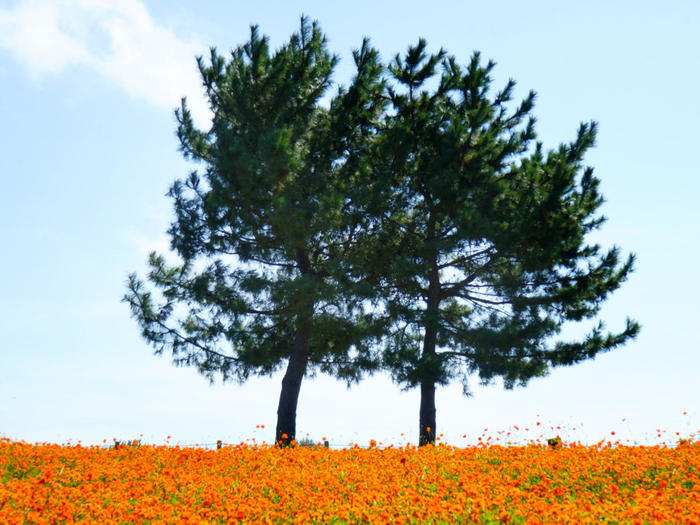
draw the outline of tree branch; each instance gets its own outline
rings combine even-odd
[[[447,263],[438,266],[438,270],[452,266],[456,266],[459,264],[463,264],[475,258],[486,254],[491,251],[495,248],[491,246],[483,250],[475,253],[459,257]]]

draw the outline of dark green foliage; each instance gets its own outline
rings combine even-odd
[[[171,349],[175,364],[195,366],[204,376],[244,381],[252,374],[269,374],[288,362],[280,408],[287,421],[276,437],[291,441],[294,437],[293,422],[301,377],[306,373],[325,372],[351,383],[378,366],[369,342],[380,335],[371,315],[365,314],[352,290],[333,277],[339,272],[339,259],[354,246],[358,222],[345,212],[359,197],[355,182],[358,173],[369,171],[365,152],[374,139],[376,123],[385,105],[378,53],[365,41],[354,54],[357,73],[348,89],[340,89],[326,109],[319,103],[331,84],[331,76],[338,59],[326,51],[326,39],[315,24],[302,17],[301,28],[283,47],[273,53],[254,25],[249,42],[235,50],[228,62],[212,48],[209,66],[199,56],[198,65],[214,116],[210,131],[196,130],[184,100],[176,113],[181,151],[186,158],[205,163],[206,189],[196,171],[185,181],[176,181],[167,195],[174,199],[176,219],[169,230],[172,248],[185,260],[183,266],[168,268],[161,256],[151,253],[149,279],[162,290],[167,302],[157,307],[134,274],[129,277],[127,300],[146,337],[159,353]],[[190,314],[176,325],[169,322],[176,304],[187,306]],[[193,262],[199,258],[217,258],[199,274],[193,275]],[[230,269],[221,257],[234,258],[235,269]]]
[[[574,364],[616,347],[637,335],[640,325],[628,319],[625,330],[618,334],[604,334],[602,321],[583,341],[548,343],[565,322],[594,318],[606,296],[618,288],[632,270],[633,254],[621,265],[617,246],[602,255],[598,245],[585,245],[584,236],[601,225],[605,219],[593,215],[603,201],[592,168],[582,166],[584,153],[594,145],[597,123],[582,124],[574,141],[547,153],[536,140],[533,91],[518,105],[511,107],[512,79],[501,91],[489,96],[493,62],[484,65],[476,52],[464,69],[443,51],[430,56],[422,39],[402,57],[397,56],[389,67],[391,82],[388,92],[391,103],[376,155],[372,177],[383,181],[381,194],[367,204],[366,213],[376,219],[367,236],[375,246],[351,265],[355,276],[371,282],[393,327],[384,344],[384,365],[404,388],[421,387],[421,444],[435,440],[435,416],[434,387],[461,377],[466,395],[468,375],[476,372],[485,383],[502,376],[506,389],[547,373],[550,366]]]
[[[435,387],[460,378],[468,394],[467,379],[476,372],[484,383],[501,376],[507,389],[546,374],[550,367],[577,363],[619,346],[637,335],[640,326],[630,319],[622,333],[605,333],[602,321],[581,341],[551,342],[566,322],[594,319],[607,295],[619,288],[633,269],[634,255],[621,262],[617,246],[605,252],[584,238],[606,220],[594,214],[603,202],[593,170],[583,164],[584,155],[595,143],[597,124],[582,123],[574,140],[548,152],[536,141],[533,91],[519,104],[512,104],[514,80],[491,94],[492,61],[484,65],[476,52],[464,67],[443,50],[431,56],[423,39],[385,66],[366,40],[353,55],[357,71],[348,89],[340,88],[327,107],[320,103],[328,90],[337,58],[327,52],[324,35],[303,17],[300,31],[274,53],[253,26],[249,42],[235,50],[228,62],[212,49],[208,66],[201,57],[197,61],[215,119],[209,132],[196,129],[184,100],[176,113],[181,150],[186,158],[204,163],[207,189],[197,172],[171,186],[176,218],[169,231],[172,247],[185,260],[183,265],[169,269],[161,256],[151,253],[149,279],[163,291],[166,303],[157,307],[134,274],[129,277],[127,300],[156,353],[171,349],[175,363],[195,366],[206,376],[243,381],[253,374],[269,374],[287,363],[278,412],[277,440],[292,441],[300,379],[319,370],[352,383],[381,364],[405,388],[421,387],[420,444],[435,441]],[[190,314],[176,326],[168,322],[176,304],[187,306]],[[193,276],[193,262],[199,258],[215,258],[205,270]],[[234,258],[232,270],[221,257]]]

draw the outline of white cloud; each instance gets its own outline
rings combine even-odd
[[[163,255],[170,264],[176,262],[171,260],[176,254],[170,250],[170,238],[165,235],[160,236],[156,238],[149,237],[141,233],[130,230],[124,233],[124,238],[127,243],[137,248],[139,253],[148,254],[154,251],[161,255]]]
[[[0,8],[0,49],[5,49],[19,61],[34,79],[46,74],[57,74],[74,65],[88,67],[113,80],[131,96],[145,99],[152,104],[170,111],[179,106],[180,97],[186,96],[197,126],[205,127],[210,117],[194,56],[206,53],[206,46],[193,41],[183,42],[169,29],[159,26],[152,20],[143,4],[138,0],[24,0],[15,4],[13,8]]]
[[[147,254],[153,251],[164,256],[169,264],[181,264],[181,261],[175,252],[170,249],[170,236],[162,233],[155,236],[148,235],[142,231],[136,231],[129,229],[124,234],[124,241],[131,246],[137,248],[138,253]],[[157,207],[147,204],[144,210],[149,221],[153,226],[153,231],[157,231],[161,232],[167,230],[173,219],[172,214],[167,211],[167,207]]]

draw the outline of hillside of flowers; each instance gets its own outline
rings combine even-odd
[[[111,523],[505,523],[700,523],[700,441],[682,440],[675,446],[628,446],[608,442],[587,446],[552,440],[548,443],[514,446],[486,445],[457,448],[445,445],[421,447],[381,447],[372,442],[368,449],[355,446],[338,450],[309,446],[284,449],[265,445],[225,446],[218,450],[164,446],[85,447],[78,445],[29,444],[4,438],[0,440],[0,523],[68,523],[76,521]]]

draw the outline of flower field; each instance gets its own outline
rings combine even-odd
[[[422,447],[355,447],[335,450],[318,447],[225,446],[219,450],[165,446],[127,446],[108,448],[26,443],[0,439],[0,523],[60,523],[78,521],[108,523],[546,523],[700,523],[700,442],[683,441],[673,448],[633,446],[603,443],[593,446],[560,443],[519,446],[483,445],[458,449],[445,445]]]

